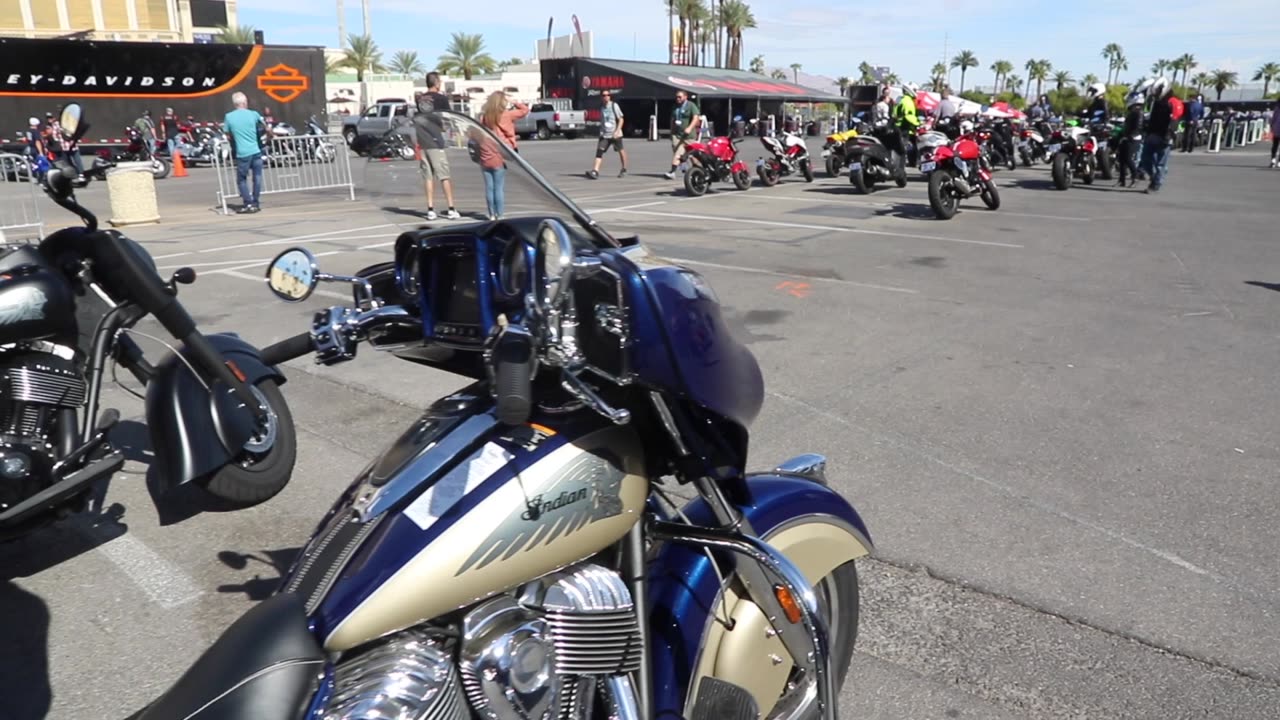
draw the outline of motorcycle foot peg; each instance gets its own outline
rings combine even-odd
[[[95,426],[95,433],[105,433],[117,424],[120,419],[120,413],[117,409],[109,408],[102,411]]]

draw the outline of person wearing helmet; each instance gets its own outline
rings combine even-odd
[[[892,150],[896,151],[903,162],[908,162],[908,151],[903,138],[903,133],[909,138],[914,138],[920,125],[915,98],[918,93],[918,86],[912,82],[902,86],[902,95],[893,109],[893,118],[896,131],[888,134],[891,144],[887,143]]]
[[[1106,121],[1108,113],[1106,94],[1106,85],[1102,83],[1093,83],[1087,87],[1085,94],[1089,104],[1082,116],[1085,121],[1091,124],[1101,123]]]
[[[1168,162],[1175,125],[1173,114],[1173,106],[1170,100],[1172,96],[1172,85],[1167,78],[1159,77],[1153,81],[1147,95],[1152,102],[1151,112],[1146,125],[1140,165],[1141,170],[1152,179],[1146,191],[1149,195],[1159,192],[1163,185],[1168,172]]]
[[[1118,187],[1133,187],[1138,181],[1137,153],[1141,140],[1145,89],[1136,89],[1129,93],[1126,99],[1126,113],[1119,145],[1117,149],[1119,162],[1119,174]]]

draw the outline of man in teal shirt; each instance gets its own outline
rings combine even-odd
[[[258,112],[247,109],[248,100],[244,93],[236,92],[232,98],[236,109],[227,113],[224,119],[224,130],[230,139],[236,162],[238,188],[243,204],[237,213],[242,214],[255,213],[260,210],[259,201],[262,181],[263,167],[262,149],[260,142],[260,129],[265,127],[264,120]],[[247,181],[251,170],[253,177],[253,190],[251,195]]]

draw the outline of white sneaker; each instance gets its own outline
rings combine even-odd
[[[1276,168],[1278,163],[1277,158],[1273,157],[1270,161],[1270,165],[1268,165],[1272,168]]]
[[[674,179],[674,173],[672,172],[667,172],[663,174],[665,178],[671,180],[669,179]]]
[[[461,218],[460,214],[456,210],[451,208],[444,215],[445,218],[451,220],[456,220]]]
[[[426,220],[436,220],[438,216],[434,210],[428,210],[426,214]]]

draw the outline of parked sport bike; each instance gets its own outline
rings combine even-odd
[[[802,175],[807,182],[814,182],[814,176],[811,161],[806,144],[802,137],[793,132],[784,132],[781,140],[774,136],[767,135],[761,136],[761,141],[771,156],[758,159],[756,169],[761,182],[764,186],[769,187],[776,185],[782,177],[798,173]]]
[[[1022,129],[1019,135],[1018,152],[1024,166],[1029,167],[1036,164],[1051,162],[1050,155],[1046,150],[1044,128],[1040,127],[1027,127]]]
[[[931,162],[922,165],[921,169],[928,173],[928,195],[931,207],[939,219],[952,219],[958,210],[960,201],[978,194],[989,209],[996,210],[1000,205],[1000,195],[992,177],[990,162],[973,135],[966,134],[961,136],[951,144],[937,149]],[[964,162],[958,163],[957,158]]]
[[[1080,178],[1085,185],[1092,185],[1097,168],[1096,145],[1088,129],[1077,126],[1068,125],[1054,131],[1047,149],[1052,158],[1052,177],[1054,185],[1058,190],[1068,190],[1076,177]]]
[[[845,149],[848,142],[859,135],[855,127],[845,131],[828,135],[824,144],[822,154],[826,171],[829,177],[839,177],[847,163],[845,156]]]
[[[169,175],[171,168],[170,160],[157,155],[156,149],[149,138],[145,141],[140,131],[135,126],[129,126],[124,129],[129,142],[124,150],[108,158],[114,162],[145,162],[150,163],[151,171],[155,179],[163,179]]]
[[[711,138],[705,142],[688,142],[681,166],[684,176],[684,185],[690,196],[700,196],[705,194],[714,181],[731,181],[738,190],[747,190],[751,183],[750,174],[745,163],[738,159],[738,146],[744,139],[721,136]]]
[[[389,349],[404,360],[474,378],[477,382],[435,403],[359,475],[327,515],[284,578],[281,591],[240,618],[140,720],[187,718],[210,706],[221,720],[421,718],[834,718],[840,681],[848,669],[859,619],[856,560],[871,549],[865,527],[852,507],[827,484],[821,456],[799,456],[766,473],[747,473],[748,426],[763,404],[760,365],[729,331],[713,292],[699,275],[651,254],[635,239],[617,240],[499,143],[509,174],[559,213],[402,233],[393,260],[350,278],[325,277],[305,249],[287,249],[268,266],[268,283],[278,296],[298,302],[325,278],[354,284],[360,301],[318,313],[310,331],[264,350],[271,361],[311,354],[327,366],[355,358],[360,344]],[[487,132],[466,115],[440,114],[465,136]],[[696,499],[677,502],[668,489],[678,483],[696,490]]]
[[[13,246],[0,257],[0,540],[19,536],[84,507],[92,486],[121,468],[125,456],[107,439],[120,414],[114,409],[99,410],[99,395],[108,361],[122,366],[146,385],[146,414],[157,477],[172,486],[195,481],[215,496],[241,504],[257,503],[277,493],[289,481],[297,447],[290,412],[277,387],[285,377],[261,361],[257,350],[233,335],[203,335],[176,297],[178,285],[192,283],[196,273],[185,267],[164,282],[147,251],[116,231],[99,231],[95,216],[76,202],[69,176],[54,168],[45,175],[45,191],[55,203],[81,216],[86,226],[58,230],[36,245]],[[185,347],[153,367],[133,340],[133,326],[150,314]],[[63,110],[61,124],[79,139],[80,107],[71,103]],[[104,313],[93,312],[89,291],[108,304]],[[84,335],[95,324],[90,341]]]
[[[874,191],[877,183],[893,181],[900,187],[905,187],[907,183],[905,160],[896,150],[890,150],[889,143],[894,142],[889,133],[899,133],[897,129],[888,125],[864,132],[860,129],[859,135],[851,140],[846,147],[846,157],[848,164],[850,181],[859,193],[867,194]]]
[[[936,150],[949,144],[952,140],[945,133],[935,129],[931,129],[922,125],[917,132],[916,142],[918,163],[918,167],[925,176],[937,165],[928,165],[929,162],[934,160]]]

